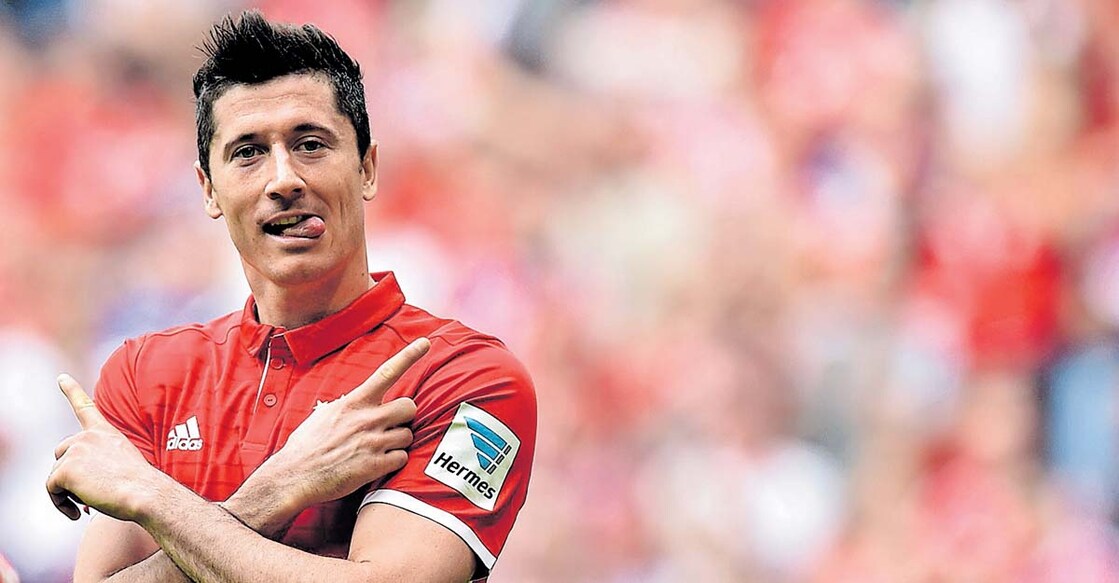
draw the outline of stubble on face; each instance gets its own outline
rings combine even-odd
[[[225,217],[232,241],[238,250],[254,293],[261,286],[330,285],[331,279],[356,273],[367,274],[364,232],[364,200],[370,200],[375,190],[375,144],[363,159],[357,155],[356,135],[349,119],[338,111],[333,89],[323,76],[291,75],[257,85],[235,85],[214,102],[215,133],[211,151],[211,176],[208,180],[199,171],[208,214],[213,217]],[[286,229],[277,229],[283,222],[306,217],[299,225]]]

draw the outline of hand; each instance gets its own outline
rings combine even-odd
[[[135,521],[141,509],[143,500],[154,492],[156,484],[167,477],[150,465],[136,447],[101,415],[92,400],[72,377],[64,374],[58,378],[59,387],[67,398],[83,431],[63,440],[55,449],[56,462],[47,480],[46,487],[54,505],[64,514],[75,521],[81,516],[77,504],[87,505],[117,519]]]
[[[288,496],[289,506],[295,511],[300,511],[312,505],[340,498],[371,482],[403,467],[407,461],[406,449],[414,437],[407,426],[414,417],[417,408],[411,399],[403,398],[382,404],[384,394],[406,370],[428,351],[431,342],[425,337],[414,341],[385,362],[363,383],[339,399],[318,406],[306,420],[292,432],[284,446],[261,465],[246,482],[246,487],[256,480],[270,480],[276,490],[283,490]]]

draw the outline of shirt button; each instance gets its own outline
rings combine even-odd
[[[277,398],[275,394],[266,394],[263,398],[263,402],[265,406],[269,407],[273,407],[277,402]]]
[[[276,358],[271,361],[271,367],[276,370],[280,370],[285,366],[285,362],[283,358]]]

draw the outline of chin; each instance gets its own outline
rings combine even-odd
[[[296,286],[321,281],[330,277],[333,273],[341,271],[341,266],[334,262],[328,261],[323,258],[304,256],[287,256],[281,258],[265,261],[260,269],[245,267],[256,272],[267,281],[282,287]]]

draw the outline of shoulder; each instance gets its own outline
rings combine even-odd
[[[136,342],[146,347],[165,346],[172,346],[178,344],[201,343],[222,345],[228,343],[241,324],[241,312],[237,311],[225,315],[205,323],[194,323],[182,325],[146,334],[125,342]]]
[[[236,341],[236,331],[240,326],[240,313],[232,313],[206,323],[183,325],[127,339],[108,358],[103,365],[94,391],[94,395],[99,408],[118,429],[150,426],[150,421],[142,409],[160,407],[171,400],[168,389],[189,386],[222,359],[223,350]]]
[[[466,341],[488,339],[500,343],[497,338],[473,329],[456,320],[436,316],[418,307],[405,303],[394,315],[385,322],[385,327],[394,332],[403,342],[409,342],[413,339],[425,336],[434,341],[437,338],[451,345],[456,345]]]
[[[401,347],[417,338],[426,336],[431,342],[431,348],[426,356],[417,363],[414,381],[418,382],[417,403],[422,407],[424,403],[449,405],[467,401],[478,402],[511,401],[527,411],[535,411],[535,389],[528,370],[505,344],[495,336],[478,331],[456,320],[440,318],[413,306],[406,305],[385,324],[397,335]]]
[[[233,312],[205,323],[194,323],[177,326],[126,339],[109,358],[105,363],[105,367],[118,367],[123,366],[134,370],[148,365],[171,361],[181,361],[186,357],[194,356],[203,357],[212,353],[213,349],[228,345],[236,335],[241,323],[240,312]]]
[[[528,381],[529,377],[526,369],[502,341],[495,336],[478,331],[456,320],[437,317],[421,309],[407,304],[385,324],[398,336],[402,345],[425,336],[431,341],[432,345],[426,359],[428,374],[459,369],[476,372],[502,370]]]

